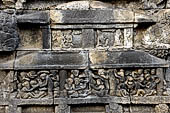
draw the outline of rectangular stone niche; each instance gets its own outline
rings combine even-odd
[[[22,109],[22,113],[55,113],[55,110],[53,106],[23,106]]]
[[[43,36],[42,30],[39,26],[35,26],[31,25],[32,26],[26,25],[24,26],[20,26],[19,29],[20,42],[18,50],[39,50],[43,49],[43,41],[42,34]]]
[[[106,109],[105,106],[107,105],[101,104],[87,104],[89,105],[85,104],[81,104],[83,105],[71,105],[71,113],[106,113]]]
[[[133,105],[131,106],[130,107],[130,112],[133,113],[156,113],[155,110],[154,106],[155,107],[154,105]]]

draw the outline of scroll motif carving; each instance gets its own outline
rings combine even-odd
[[[169,52],[169,50],[167,49],[158,49],[154,50],[150,50],[146,51],[150,53],[149,54],[153,55],[159,58],[166,59],[167,59]]]
[[[36,98],[43,98],[52,97],[52,93],[54,89],[55,93],[58,89],[59,91],[59,86],[58,82],[59,80],[58,72],[56,71],[32,71],[26,72],[22,71],[24,72],[16,72],[17,76],[17,92],[18,92],[16,97],[19,98],[25,99]]]

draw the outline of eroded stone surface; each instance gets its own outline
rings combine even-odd
[[[2,0],[0,3],[0,77],[0,112],[5,113],[35,113],[39,112],[46,113],[90,113],[94,112],[99,113],[169,113],[170,96],[169,57],[170,59],[169,22],[169,0],[123,0],[101,1],[89,1],[45,0]]]
[[[5,11],[1,10],[3,11],[0,11],[0,33],[1,37],[0,42],[0,50],[3,51],[13,51],[17,48],[19,41],[19,35],[17,31],[17,27],[15,14],[14,10]]]

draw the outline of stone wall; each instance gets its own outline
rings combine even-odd
[[[0,113],[91,113],[170,113],[170,20],[170,0],[134,0],[84,1],[54,0],[2,0],[0,3]]]

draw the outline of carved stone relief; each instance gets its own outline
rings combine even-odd
[[[133,38],[133,29],[131,28],[127,28],[129,29],[113,29],[107,30],[109,29],[105,30],[97,30],[97,47],[110,48],[110,47],[113,48],[120,48],[124,47],[129,48],[133,46],[132,44]]]
[[[169,113],[169,106],[165,104],[158,104],[160,105],[156,105],[155,108],[156,113]]]
[[[156,23],[156,24],[152,26],[147,29],[144,35],[144,37],[142,41],[142,44],[147,48],[158,48],[165,49],[170,48],[170,39],[166,37],[170,37],[169,28],[170,30],[169,20],[170,10],[162,10],[155,14],[156,15],[158,19],[158,23]]]
[[[52,34],[53,42],[53,47],[55,48],[59,47],[57,48],[77,48],[79,47],[80,49],[82,42],[81,43],[82,39],[82,31],[80,30],[54,30]]]
[[[17,93],[16,98],[23,99],[29,99],[34,98],[32,99],[41,98],[52,98],[53,94],[53,90],[55,93],[55,95],[58,95],[59,87],[59,79],[58,72],[56,71],[45,71],[41,70],[43,71],[31,71],[27,72],[23,71],[21,72],[17,72],[15,73],[17,78]]]
[[[167,49],[154,49],[156,50],[152,49],[154,50],[146,50],[146,52],[148,52],[150,54],[159,58],[166,59],[167,60],[169,54],[169,50]]]
[[[157,86],[160,82],[161,81],[159,77],[156,74],[156,69],[144,69],[128,70],[120,69],[119,71],[115,70],[115,75],[117,82],[117,95],[120,96],[129,96],[127,95],[136,96],[152,96],[157,95]]]
[[[68,77],[60,81],[65,81],[64,90],[62,91],[62,95],[66,94],[68,98],[92,97],[106,97],[110,95],[113,96],[119,96],[123,97],[131,95],[132,96],[152,96],[157,95],[157,91],[158,85],[161,81],[160,77],[156,74],[156,69],[122,69],[111,69],[107,70],[103,69],[93,70],[89,70],[85,69],[87,70],[73,70],[67,71]],[[20,71],[15,73],[16,79],[17,79],[16,84],[16,89],[14,87],[14,92],[17,91],[16,98],[27,99],[48,98],[52,98],[54,92],[54,97],[56,98],[60,97],[59,92],[60,94],[59,88],[60,90],[59,79],[58,70],[45,71],[41,70],[43,71]]]
[[[19,43],[19,35],[17,31],[17,26],[16,21],[15,12],[16,11],[12,10],[7,11],[9,10],[5,11],[0,11],[0,33],[1,37],[0,42],[0,51],[11,51],[15,50]]]

